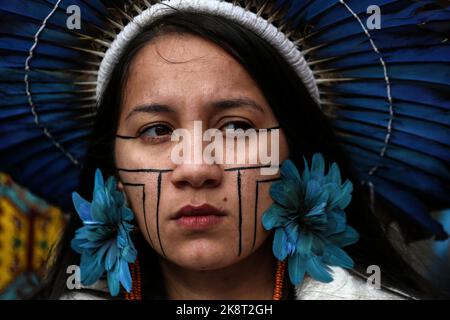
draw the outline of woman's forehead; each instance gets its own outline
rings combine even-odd
[[[168,34],[154,39],[139,51],[132,61],[124,89],[124,108],[130,107],[137,104],[148,103],[150,99],[171,99],[181,101],[178,99],[216,99],[221,96],[225,98],[231,95],[247,95],[262,96],[254,81],[247,72],[236,60],[220,47],[209,41],[197,36],[186,34]]]

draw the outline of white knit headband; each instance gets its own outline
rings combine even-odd
[[[117,36],[107,51],[100,65],[97,81],[96,92],[97,101],[100,99],[110,78],[112,72],[119,60],[127,44],[133,39],[147,26],[159,18],[179,10],[199,12],[225,17],[249,29],[268,42],[279,51],[279,52],[293,68],[299,76],[314,99],[319,103],[319,91],[313,74],[302,54],[294,43],[288,39],[284,33],[279,31],[276,27],[263,18],[252,12],[231,3],[218,0],[166,0],[152,6],[133,18]]]

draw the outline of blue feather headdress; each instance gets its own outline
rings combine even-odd
[[[434,236],[438,239],[445,239],[447,235],[440,224],[431,218],[430,211],[450,207],[450,40],[450,7],[437,1],[387,0],[265,0],[259,1],[229,1],[267,19],[294,42],[303,54],[318,86],[322,111],[332,120],[335,131],[357,171],[359,180],[369,187],[374,197],[383,198],[390,206],[394,218],[410,222],[418,231],[417,236]],[[96,83],[99,66],[110,44],[131,18],[158,1],[79,0],[10,0],[0,2],[0,123],[0,170],[7,172],[18,182],[49,201],[64,208],[71,207],[70,195],[76,188],[96,110]],[[79,31],[66,28],[71,5],[80,9],[82,19]],[[375,4],[380,10],[380,28],[373,28],[368,21],[371,15],[367,9]]]

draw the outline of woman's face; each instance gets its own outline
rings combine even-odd
[[[193,270],[212,270],[229,266],[248,256],[262,245],[270,234],[262,228],[261,215],[272,203],[269,193],[270,180],[279,175],[263,175],[257,165],[244,164],[237,162],[224,164],[220,163],[207,164],[186,160],[180,163],[173,160],[172,150],[179,142],[171,141],[172,130],[183,128],[194,135],[194,121],[201,121],[202,130],[216,128],[222,131],[253,128],[258,129],[277,127],[278,123],[262,93],[243,67],[221,48],[208,41],[193,35],[169,34],[155,38],[139,51],[132,61],[124,88],[120,119],[117,135],[132,138],[116,138],[115,145],[116,166],[119,170],[120,187],[124,190],[129,204],[135,214],[139,228],[150,244],[160,255],[179,266]],[[288,150],[284,135],[281,131],[277,143],[268,147],[279,148],[279,163],[287,158]],[[245,148],[247,154],[258,152],[246,140]],[[224,150],[226,141],[231,139],[223,138]],[[212,142],[202,142],[205,147]],[[228,150],[235,151],[232,145]]]

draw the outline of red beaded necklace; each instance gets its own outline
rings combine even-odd
[[[125,300],[142,300],[141,289],[141,277],[139,261],[137,259],[134,264],[131,264],[131,272],[133,287],[131,293],[125,292]],[[275,277],[275,284],[273,293],[272,300],[281,300],[283,296],[283,289],[285,269],[286,263],[283,261],[277,261],[277,267]]]
[[[140,265],[138,259],[136,259],[136,263],[130,264],[131,269],[132,285],[132,291],[129,293],[125,291],[125,299],[128,300],[142,300],[141,291],[141,282]]]

